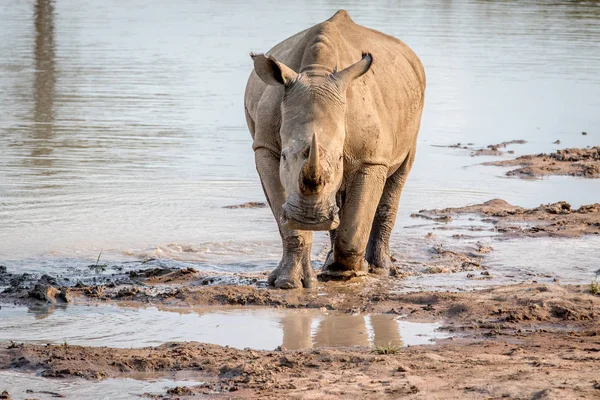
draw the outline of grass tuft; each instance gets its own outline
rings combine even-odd
[[[593,279],[590,285],[590,292],[595,295],[600,295],[600,282],[597,280],[599,279]]]
[[[103,249],[101,249],[97,258],[97,260],[95,264],[91,265],[88,266],[88,268],[95,270],[96,273],[104,272],[108,266],[108,262],[106,262],[102,264],[100,264],[100,260],[102,253]]]
[[[393,345],[390,343],[386,344],[388,345],[382,346],[376,346],[375,348],[371,350],[371,353],[382,355],[391,354],[397,354],[402,350],[402,346],[397,346]]]

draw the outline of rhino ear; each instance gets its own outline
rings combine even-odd
[[[334,74],[338,80],[343,83],[345,87],[349,86],[352,82],[352,81],[366,73],[370,68],[372,64],[373,59],[370,53],[363,53],[361,60]]]
[[[273,56],[266,57],[264,54],[255,54],[251,53],[250,55],[254,63],[254,70],[262,81],[272,86],[285,85],[297,78],[297,74],[295,72],[284,64],[275,60]]]

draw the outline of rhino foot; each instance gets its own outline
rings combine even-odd
[[[340,281],[349,280],[353,278],[367,275],[367,271],[345,270],[347,271],[335,271],[323,270],[319,275],[318,273],[318,278],[323,281],[332,281],[336,280]]]
[[[309,260],[303,260],[303,262],[297,262],[293,260],[290,262],[286,262],[282,261],[278,267],[269,274],[268,281],[269,285],[273,286],[280,289],[311,288],[314,286],[316,280],[315,275]]]
[[[332,253],[330,252],[321,272],[318,276],[319,279],[323,281],[338,280],[347,280],[361,276],[366,276],[368,272],[368,265],[365,259],[361,257],[353,258],[352,262],[347,262],[351,260],[345,260],[346,262],[335,261]]]
[[[385,255],[380,254],[379,256],[372,257],[368,257],[367,260],[369,267],[369,272],[373,274],[380,275],[388,275],[392,262],[390,257]]]

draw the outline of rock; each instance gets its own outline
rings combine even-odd
[[[13,288],[21,287],[24,283],[32,278],[32,275],[28,273],[22,273],[24,274],[17,275],[13,275],[9,282],[10,286],[15,287]]]
[[[12,398],[10,394],[5,390],[1,393],[0,394],[0,399],[2,399],[11,400]]]
[[[39,283],[27,294],[32,298],[48,302],[53,304],[60,303],[66,303],[70,302],[70,290],[66,288],[60,290],[48,284]]]
[[[171,395],[186,396],[193,396],[194,394],[192,390],[188,387],[184,387],[178,386],[167,390],[167,394]]]

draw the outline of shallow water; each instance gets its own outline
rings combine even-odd
[[[201,382],[185,380],[159,379],[144,379],[142,375],[139,380],[133,379],[108,379],[100,381],[91,381],[83,379],[55,379],[43,378],[32,373],[28,373],[12,371],[0,371],[1,390],[7,390],[14,400],[29,398],[43,400],[54,399],[58,397],[63,397],[69,399],[121,400],[140,399],[144,393],[159,395],[164,395],[167,389],[179,386],[194,386]]]
[[[555,178],[531,181],[502,178],[502,168],[475,166],[491,157],[470,158],[465,151],[432,146],[471,141],[480,146],[515,139],[526,139],[529,144],[513,146],[517,154],[550,151],[560,147],[597,145],[600,126],[600,2],[538,1],[501,2],[468,0],[448,2],[415,1],[408,3],[311,0],[274,8],[270,2],[202,2],[179,0],[167,3],[154,0],[104,1],[12,0],[0,6],[0,207],[0,262],[11,270],[62,271],[67,267],[84,268],[102,252],[102,260],[132,260],[156,257],[179,263],[193,263],[196,267],[230,270],[272,268],[280,253],[277,229],[268,209],[222,209],[226,205],[263,199],[243,114],[243,90],[251,67],[248,51],[265,51],[280,40],[332,15],[339,8],[346,8],[355,21],[397,36],[412,46],[423,61],[429,79],[417,159],[403,195],[393,245],[396,252],[410,252],[413,235],[401,227],[414,222],[408,216],[418,209],[463,205],[499,197],[526,207],[565,199],[575,206],[600,199],[600,185],[594,180]],[[506,262],[534,253],[536,248],[506,246]],[[317,235],[315,254],[326,241],[323,235]],[[549,241],[539,240],[537,249],[552,245]],[[533,269],[541,257],[531,256]],[[560,138],[561,146],[551,144]]]
[[[360,346],[365,347],[388,346],[403,346],[433,344],[435,340],[448,337],[446,333],[438,331],[440,323],[417,323],[404,321],[395,314],[352,315],[318,310],[267,309],[263,308],[199,307],[192,308],[120,307],[109,305],[74,305],[36,309],[4,304],[0,310],[0,341],[30,342],[43,344],[48,343],[125,348],[156,346],[169,342],[195,341],[233,347],[272,350],[280,346],[289,349]]]

